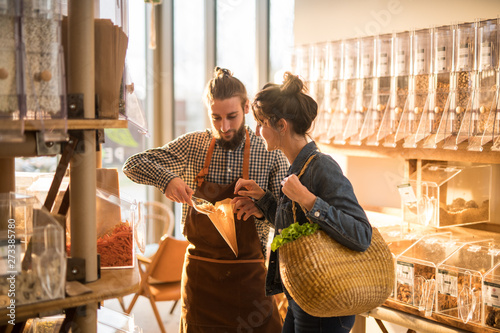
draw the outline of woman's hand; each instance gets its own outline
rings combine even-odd
[[[255,181],[242,179],[241,178],[236,182],[234,193],[241,197],[235,197],[231,202],[234,206],[233,210],[237,214],[237,218],[246,220],[252,215],[258,218],[263,218],[264,216],[260,209],[256,205],[253,201],[252,198],[257,200],[261,198],[265,195],[265,191],[261,189]]]
[[[233,210],[236,214],[238,219],[240,220],[242,219],[246,221],[252,215],[260,219],[264,217],[264,216],[260,209],[256,205],[253,200],[248,197],[235,197],[231,202],[233,205]]]
[[[165,195],[169,200],[180,203],[186,203],[192,206],[193,204],[191,200],[191,196],[195,193],[181,178],[176,177],[171,180],[167,186],[165,191]]]
[[[312,193],[303,185],[295,174],[292,174],[284,179],[281,183],[283,192],[289,199],[298,203],[302,206],[308,210],[312,209],[316,200],[316,196]]]
[[[261,189],[257,183],[253,180],[249,180],[241,179],[241,178],[236,182],[234,193],[238,195],[252,198],[258,200],[262,198],[265,194],[265,191]]]

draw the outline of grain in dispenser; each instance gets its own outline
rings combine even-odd
[[[473,77],[475,66],[475,39],[476,25],[473,21],[472,23],[463,23],[454,27],[454,64],[450,78],[450,86],[449,107],[445,109],[438,133],[438,141],[444,140],[443,148],[454,150],[458,149],[458,144],[467,138],[458,136],[464,114],[471,108],[471,100],[473,89]]]
[[[0,142],[7,141],[12,142],[24,140],[23,133],[23,121],[25,110],[22,104],[22,98],[24,94],[22,86],[20,85],[18,73],[22,73],[22,64],[19,59],[20,53],[20,43],[19,36],[21,8],[20,3],[16,1],[1,1],[0,4],[0,106]]]
[[[22,23],[21,27],[25,52],[23,56],[24,64],[24,79],[27,103],[26,122],[31,123],[42,130],[46,141],[67,139],[67,122],[65,80],[63,60],[64,56],[61,41],[61,23],[62,19],[61,2],[56,0],[42,0],[38,1],[22,0]]]
[[[402,115],[405,109],[408,95],[411,63],[411,45],[410,32],[406,32],[396,33],[394,36],[392,60],[391,82],[389,107],[384,115],[383,121],[381,125],[381,132],[380,136],[384,138],[383,145],[387,147],[395,147],[398,141],[403,139],[399,126]]]

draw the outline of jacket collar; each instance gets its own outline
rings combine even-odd
[[[293,174],[294,174],[298,175],[300,171],[310,156],[317,152],[318,150],[316,143],[313,141],[311,141],[303,147],[303,148],[299,153],[290,167],[288,171],[288,175]]]

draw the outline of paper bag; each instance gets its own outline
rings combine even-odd
[[[215,203],[215,212],[208,215],[210,219],[221,235],[234,253],[237,258],[238,256],[238,248],[237,241],[234,218],[233,209],[231,203],[231,199],[226,199]]]

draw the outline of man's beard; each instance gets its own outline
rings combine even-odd
[[[245,129],[244,122],[239,129],[235,132],[233,136],[230,140],[226,140],[220,136],[220,132],[214,129],[213,128],[215,136],[218,140],[220,146],[224,149],[229,150],[233,150],[238,147],[241,143],[242,140],[245,135]]]

